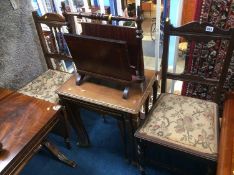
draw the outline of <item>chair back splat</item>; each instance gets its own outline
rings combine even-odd
[[[63,37],[64,30],[66,30],[67,29],[63,26],[67,26],[67,22],[66,22],[64,17],[58,14],[52,13],[47,13],[43,16],[39,16],[37,12],[33,11],[32,13],[39,38],[42,48],[43,52],[47,65],[49,69],[54,69],[63,71],[67,71],[66,68],[61,61],[68,60],[72,60],[67,48],[65,41]]]
[[[180,27],[174,27],[171,25],[169,20],[165,21],[164,34],[163,54],[162,59],[162,79],[161,92],[164,93],[166,92],[166,80],[169,79],[178,80],[187,82],[196,83],[202,84],[210,86],[215,86],[215,90],[213,95],[212,101],[218,103],[224,82],[228,72],[228,68],[230,63],[233,52],[234,46],[234,29],[228,30],[230,31],[222,30],[208,23],[192,22]],[[217,40],[224,41],[226,52],[226,57],[221,67],[222,70],[220,75],[216,79],[207,77],[200,75],[192,74],[185,70],[184,72],[180,74],[172,73],[168,72],[168,60],[169,46],[170,36],[179,36],[185,38],[190,44],[191,42],[208,43],[206,47],[209,47],[209,42],[213,40]],[[204,59],[215,59],[210,56],[209,57]],[[185,65],[187,65],[186,62],[188,60],[185,60]]]

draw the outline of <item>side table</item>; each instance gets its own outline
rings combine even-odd
[[[148,108],[149,96],[153,89],[153,101],[155,101],[157,92],[156,74],[155,71],[149,70],[145,70],[145,74],[146,80],[142,88],[139,83],[134,85],[135,86],[130,87],[129,98],[124,100],[122,97],[122,91],[117,89],[100,84],[94,83],[90,81],[86,81],[79,86],[76,85],[76,79],[75,75],[73,76],[64,84],[57,90],[57,92],[63,105],[65,105],[68,111],[71,123],[77,134],[78,138],[78,144],[81,146],[88,146],[90,142],[89,138],[84,126],[80,117],[79,110],[80,108],[84,108],[98,112],[102,114],[107,114],[112,116],[118,119],[124,119],[124,122],[127,129],[127,133],[128,137],[127,141],[131,146],[130,150],[134,151],[133,146],[135,146],[134,141],[134,137],[133,135],[139,124],[140,112],[142,105],[145,105],[145,110],[147,114]]]
[[[72,161],[67,159],[64,155],[49,142],[45,140],[47,135],[54,127],[59,121],[58,113],[60,112],[60,109],[55,105],[49,102],[38,99],[15,92],[2,88],[0,88],[0,141],[3,145],[2,150],[0,153],[0,174],[3,175],[14,174],[18,174],[34,154],[40,149],[42,145],[46,146],[58,159],[69,165],[74,167],[76,163]]]

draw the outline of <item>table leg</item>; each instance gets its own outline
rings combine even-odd
[[[71,149],[70,136],[69,128],[68,119],[67,112],[64,106],[62,106],[62,119],[61,119],[64,124],[65,133],[64,140],[66,145],[68,149]]]
[[[137,120],[135,120],[136,116],[131,114],[126,114],[124,118],[125,120],[125,124],[127,129],[127,133],[128,139],[127,137],[128,143],[128,152],[129,156],[128,156],[132,163],[135,164],[136,164],[137,160],[136,154],[136,150],[137,146],[136,141],[134,135],[134,134],[137,128]]]
[[[43,145],[57,158],[64,163],[72,167],[76,167],[76,165],[77,165],[75,161],[70,160],[62,153],[50,142],[47,140],[43,142]]]
[[[124,118],[122,117],[119,121],[118,119],[118,124],[121,132],[121,136],[123,140],[124,146],[124,150],[125,158],[128,159],[128,153],[127,148],[128,150],[127,145],[127,138],[126,134],[127,136],[126,130],[126,126]]]
[[[78,141],[77,145],[82,147],[86,147],[90,145],[89,137],[85,128],[83,124],[82,120],[80,116],[80,108],[75,104],[71,104],[73,103],[66,102],[66,109],[68,110],[70,122],[72,126],[76,132],[78,140]]]

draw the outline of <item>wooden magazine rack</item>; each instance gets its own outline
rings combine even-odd
[[[101,14],[87,13],[82,12],[78,13],[70,13],[65,11],[65,7],[63,3],[62,7],[64,16],[68,24],[69,34],[63,35],[66,41],[77,68],[78,75],[76,83],[80,86],[86,74],[87,75],[97,78],[115,82],[124,86],[123,96],[124,100],[128,98],[129,88],[133,83],[142,83],[145,81],[143,56],[142,45],[143,32],[141,26],[142,20],[140,7],[138,7],[138,14],[140,15],[135,18],[127,18]],[[82,29],[82,33],[77,36],[76,32],[74,16],[80,19],[88,19],[92,22],[81,22]],[[130,21],[136,23],[136,28],[128,27],[127,26],[111,25],[114,20],[116,24],[122,21]],[[108,24],[103,24],[102,21],[107,21]]]

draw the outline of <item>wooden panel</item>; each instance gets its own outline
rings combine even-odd
[[[24,159],[29,154],[33,154],[33,149],[38,141],[43,138],[43,133],[48,132],[48,129],[52,122],[54,122],[56,118],[55,115],[57,111],[53,109],[53,104],[48,102],[27,96],[20,94],[15,92],[0,101],[0,140],[3,145],[3,150],[0,154],[0,174],[7,174],[11,172],[16,171],[17,167],[23,163]]]
[[[151,6],[152,2],[151,1],[149,2],[142,2],[142,10],[145,11],[151,11]]]
[[[127,99],[123,99],[122,96],[122,91],[115,88],[112,88],[101,84],[93,83],[88,81],[84,82],[81,86],[76,86],[75,81],[76,77],[74,76],[70,78],[67,82],[58,89],[57,93],[61,95],[81,100],[95,104],[100,105],[114,109],[134,114],[138,114],[139,111],[143,103],[152,89],[151,89],[154,82],[156,78],[155,76],[155,72],[151,70],[145,70],[145,73],[146,81],[143,88],[141,88],[139,84],[134,84],[130,89],[129,94],[129,98]]]
[[[107,25],[92,23],[81,22],[82,28],[82,35],[88,35],[98,37],[106,38],[110,39],[126,41],[128,49],[128,59],[130,60],[127,60],[130,64],[135,70],[137,67],[137,59],[140,52],[141,51],[137,51],[139,47],[138,48],[138,44],[136,36],[136,30],[135,28],[119,26]]]
[[[111,78],[122,81],[128,81],[128,82],[132,81],[132,76],[130,70],[130,66],[128,60],[127,53],[127,44],[125,41],[117,40],[106,39],[98,37],[89,36],[83,35],[77,35],[65,34],[64,37],[66,41],[73,59],[76,64],[77,70],[80,73],[85,73],[88,75],[93,74],[102,78],[106,78],[107,79]]]
[[[234,164],[233,160],[234,156],[234,148],[233,150],[234,144],[234,92],[230,94],[229,94],[228,98],[225,102],[224,110],[223,114],[222,123],[220,140],[219,147],[218,167],[217,168],[217,175],[232,175],[234,170]]]
[[[181,24],[183,25],[190,22],[194,21],[194,19],[196,8],[196,1],[198,0],[184,0],[183,2],[183,6],[182,19]]]

